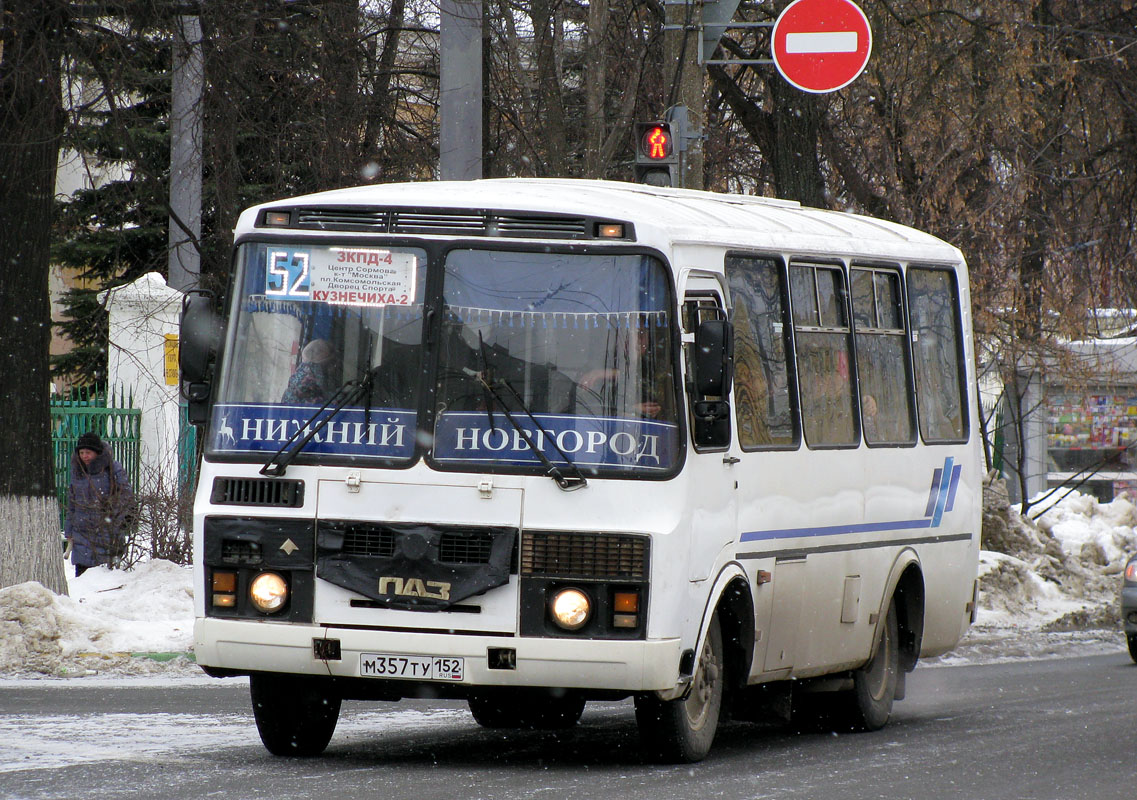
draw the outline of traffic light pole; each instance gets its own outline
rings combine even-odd
[[[666,0],[666,22],[664,28],[664,63],[672,67],[671,105],[686,107],[686,124],[681,127],[675,126],[680,162],[680,185],[685,188],[704,189],[704,152],[702,135],[705,121],[704,70],[699,62],[701,29],[700,7],[689,0]]]

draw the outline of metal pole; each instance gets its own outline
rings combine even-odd
[[[442,180],[470,180],[482,177],[483,86],[482,77],[482,0],[440,0],[441,71],[440,126],[439,144],[440,150],[439,174]]]
[[[702,35],[700,9],[692,0],[680,3],[672,2],[665,5],[666,21],[664,39],[665,63],[672,77],[669,95],[669,105],[687,107],[685,151],[682,156],[680,171],[681,186],[685,188],[704,189],[704,154],[702,135],[705,116],[704,70],[699,61]]]

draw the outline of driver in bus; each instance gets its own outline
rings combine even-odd
[[[649,419],[669,418],[673,416],[672,407],[671,375],[666,350],[666,337],[655,336],[649,323],[635,329],[634,353],[639,372],[639,400],[630,403],[631,410],[641,417]],[[618,383],[634,379],[629,370],[620,370],[613,368],[598,368],[586,372],[579,382],[581,388],[587,390],[586,394],[603,399],[610,412],[619,408],[621,399],[627,402]]]

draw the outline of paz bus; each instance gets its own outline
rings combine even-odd
[[[967,269],[958,249],[899,224],[765,198],[582,180],[497,179],[366,186],[261,204],[242,213],[235,231],[232,284],[221,315],[205,294],[187,294],[180,333],[183,389],[205,442],[194,512],[196,662],[211,676],[248,675],[259,736],[272,754],[315,755],[327,748],[343,701],[436,697],[463,699],[483,727],[552,728],[576,725],[588,700],[632,699],[643,745],[656,759],[692,763],[708,754],[720,719],[791,715],[795,723],[868,731],[884,727],[917,661],[952,649],[975,616],[980,525],[981,478]]]

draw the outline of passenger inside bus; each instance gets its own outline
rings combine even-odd
[[[335,360],[331,345],[325,339],[312,339],[301,351],[301,363],[293,373],[282,396],[281,402],[302,405],[321,405],[330,399],[336,388],[334,373]]]

